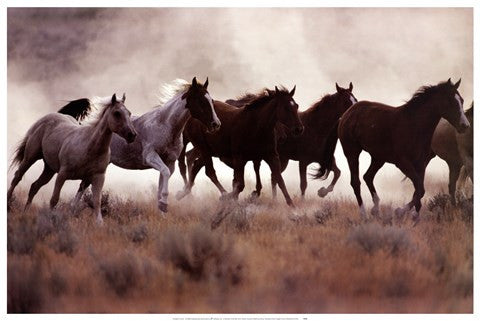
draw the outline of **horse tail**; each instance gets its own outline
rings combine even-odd
[[[92,109],[92,105],[89,99],[85,98],[80,99],[71,101],[66,105],[61,108],[58,112],[64,114],[69,115],[73,117],[78,121],[80,121],[87,117],[90,113]]]
[[[338,128],[339,122],[338,120],[331,130],[328,136],[324,146],[324,151],[322,157],[320,161],[320,166],[315,174],[311,175],[315,179],[321,179],[323,180],[327,178],[329,174],[332,169],[334,160],[334,154],[336,147],[338,136]]]
[[[15,151],[12,162],[9,168],[10,169],[14,167],[20,163],[24,158],[27,141],[27,137],[29,136],[25,136],[21,142],[18,145]]]

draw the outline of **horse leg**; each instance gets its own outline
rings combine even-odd
[[[347,146],[344,146],[344,153],[347,159],[350,171],[351,178],[350,183],[354,191],[360,211],[360,215],[363,220],[367,218],[366,212],[361,195],[361,187],[360,189],[361,183],[359,177],[359,160],[358,158],[360,154],[361,150],[360,148],[347,148]]]
[[[276,187],[278,183],[278,179],[277,181],[275,174],[274,176],[272,171],[271,176],[272,193],[272,197],[275,199],[276,199],[277,193]],[[288,164],[289,160],[287,159],[285,160],[280,160],[280,173],[282,173],[286,168]],[[282,192],[283,194],[283,189]],[[282,179],[283,181],[283,178]]]
[[[323,187],[319,189],[317,193],[319,197],[324,197],[333,190],[335,185],[339,178],[341,174],[341,172],[337,166],[336,163],[335,158],[333,159],[332,168],[334,175],[333,179],[329,186],[327,188]]]
[[[218,180],[217,175],[216,177],[216,172],[213,166],[213,162],[211,157],[206,157],[202,159],[204,160],[204,162],[206,175],[207,175],[217,188],[220,192],[223,195],[227,193],[225,189]]]
[[[191,165],[188,165],[188,169],[189,167],[188,181],[183,190],[176,193],[176,200],[180,200],[190,193],[192,188],[194,184],[194,181],[197,175],[200,170],[204,165],[204,159],[205,158],[202,157],[195,159]],[[188,164],[188,160],[187,159],[187,164]]]
[[[44,167],[44,168],[39,178],[33,183],[32,184],[29,192],[28,199],[25,206],[24,211],[26,211],[29,207],[34,197],[37,193],[40,188],[49,182],[54,175],[55,173],[45,162]]]
[[[244,179],[244,168],[247,162],[242,159],[236,158],[235,157],[231,160],[233,160],[234,176],[232,183],[232,191],[229,195],[234,199],[238,199],[238,195],[242,192],[245,186]]]
[[[254,160],[253,163],[256,179],[256,190],[251,193],[251,196],[257,198],[259,197],[262,189],[262,185],[261,181],[260,172],[261,160]]]
[[[91,183],[90,180],[86,179],[83,179],[76,194],[74,199],[71,204],[71,208],[72,212],[76,212],[77,210],[78,205],[84,193]]]
[[[186,185],[188,181],[187,176],[186,169],[187,167],[185,162],[186,150],[187,145],[184,145],[179,155],[178,160],[177,158],[179,170],[184,182],[184,185]]]
[[[301,196],[303,200],[305,197],[305,193],[307,186],[307,176],[306,172],[308,164],[306,162],[300,161],[299,162],[299,168],[300,184]]]
[[[449,182],[448,187],[452,205],[456,205],[456,187],[457,181],[459,177],[461,168],[462,165],[460,164],[451,163],[447,163],[449,168]]]
[[[157,195],[158,201],[158,209],[164,213],[168,212],[168,181],[171,174],[170,170],[160,157],[155,151],[151,151],[145,154],[144,158],[147,164],[151,167],[159,171],[159,175],[158,196]]]
[[[60,192],[66,180],[66,174],[64,171],[60,170],[57,176],[52,196],[50,202],[50,209],[54,209],[57,204],[59,200]]]
[[[39,159],[31,158],[33,159],[28,159],[24,158],[20,164],[14,175],[14,177],[11,183],[11,185],[7,193],[7,203],[9,203],[13,194],[13,192],[15,188],[21,180],[26,171]]]
[[[410,161],[404,159],[397,164],[397,166],[412,182],[414,186],[415,190],[411,201],[402,208],[396,208],[395,212],[397,216],[403,216],[406,212],[411,210],[414,206],[416,211],[413,215],[413,219],[416,225],[419,219],[419,212],[421,208],[421,199],[425,193],[423,182],[424,178],[425,168],[425,164],[423,163],[419,166],[415,167]]]
[[[98,175],[93,176],[91,181],[92,185],[92,195],[93,207],[94,215],[96,216],[96,220],[99,225],[103,224],[103,220],[101,210],[101,195],[104,183],[105,178],[105,174],[98,174]]]
[[[286,186],[282,176],[281,177],[281,172],[285,169],[287,164],[288,164],[288,160],[285,161],[281,164],[280,160],[277,154],[266,158],[265,160],[269,166],[271,170],[272,178],[272,183],[277,182],[284,196],[286,201],[289,206],[294,207],[293,203],[289,194],[286,188]],[[272,188],[273,188],[273,184],[272,184]]]
[[[371,163],[370,166],[364,175],[363,178],[371,194],[374,205],[371,211],[372,216],[377,216],[379,212],[379,202],[380,200],[377,193],[373,183],[374,178],[379,169],[383,166],[385,162],[379,160],[372,157]]]

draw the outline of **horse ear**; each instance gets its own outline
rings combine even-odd
[[[451,81],[451,78],[450,78],[446,81],[451,85],[453,85]]]
[[[277,93],[278,95],[279,91],[278,88],[279,87],[275,86],[275,93]]]
[[[117,100],[115,92],[112,96],[111,102],[112,106],[114,104],[116,104]]]
[[[207,89],[209,83],[208,76],[203,86],[205,90],[206,89]]]
[[[353,89],[353,85],[352,82],[350,82],[349,86],[349,90],[351,93]]]
[[[455,89],[458,89],[460,85],[461,81],[461,77],[456,84],[455,82],[454,88],[455,86]]]
[[[192,80],[192,86],[197,86],[197,81],[195,76]]]
[[[126,99],[126,94],[124,93],[123,92],[122,101],[124,103]]]
[[[290,94],[290,95],[292,98],[295,93],[296,87],[296,86],[295,84],[292,90],[291,90],[289,94]]]
[[[336,88],[337,92],[340,92],[340,88],[341,89],[336,81]]]

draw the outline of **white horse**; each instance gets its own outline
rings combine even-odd
[[[148,112],[138,117],[132,117],[133,125],[138,134],[137,138],[133,144],[127,144],[115,134],[111,143],[111,157],[110,162],[125,169],[148,169],[153,168],[159,171],[158,202],[158,209],[166,214],[168,210],[168,181],[174,170],[174,164],[183,148],[183,142],[182,133],[187,122],[191,117],[196,118],[212,132],[218,131],[221,124],[213,108],[212,99],[207,91],[208,83],[208,77],[204,85],[199,84],[194,77],[191,84],[179,79],[170,84],[164,86],[160,98],[160,105]],[[81,184],[79,192],[83,191],[88,185]]]
[[[105,173],[110,157],[110,143],[114,132],[130,143],[135,140],[136,134],[130,119],[130,113],[124,105],[125,95],[118,101],[115,94],[110,98],[99,100],[97,104],[103,108],[95,122],[87,125],[80,125],[76,119],[71,116],[59,113],[51,113],[38,120],[29,130],[17,149],[12,164],[19,165],[7,194],[7,201],[11,200],[15,188],[27,170],[39,159],[44,159],[44,169],[40,176],[31,186],[25,209],[28,208],[39,189],[50,181],[54,174],[58,173],[49,207],[54,208],[58,202],[61,189],[66,179],[82,179],[82,185],[92,184],[94,212],[99,223],[103,222],[100,207],[101,194],[105,177]],[[81,99],[64,106],[62,110],[74,108],[89,111],[91,107],[89,99]],[[77,194],[76,201],[82,196]]]

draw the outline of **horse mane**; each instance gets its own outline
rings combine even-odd
[[[90,113],[92,109],[92,105],[89,99],[85,98],[81,98],[81,99],[74,100],[69,102],[69,103],[58,110],[58,113],[69,115],[73,117],[78,121],[81,121],[87,117]]]
[[[320,109],[322,107],[327,105],[332,100],[333,100],[335,94],[325,94],[322,98],[311,106],[305,111],[312,111]]]
[[[112,96],[102,97],[95,96],[90,100],[90,104],[93,109],[96,110],[88,115],[87,124],[94,126],[100,121],[106,112],[112,105]]]
[[[253,100],[257,97],[257,95],[250,93],[245,93],[245,94],[238,98],[234,99],[229,99],[224,102],[228,104],[237,107],[242,107],[247,104]]]
[[[469,109],[468,109],[464,112],[466,116],[473,116],[473,109],[474,105],[473,100]]]
[[[174,97],[180,93],[187,91],[191,86],[191,84],[186,81],[182,79],[176,79],[172,81],[173,82],[163,84],[160,89],[159,94],[158,92],[157,96],[159,103],[158,105],[153,108],[157,108],[163,106]]]
[[[436,85],[429,85],[420,87],[414,94],[411,99],[404,104],[405,107],[411,108],[415,108],[415,107],[423,104],[433,96],[439,92],[444,91],[452,85],[448,83],[448,81],[444,82],[442,82]]]
[[[275,92],[275,91],[265,88],[264,88],[256,94],[250,94],[248,93],[238,98],[238,100],[249,99],[248,103],[246,104],[245,105],[245,109],[250,110],[248,109],[253,109],[263,105],[267,103],[275,97]],[[283,86],[279,86],[278,89],[279,93],[284,94],[289,94],[289,91]],[[274,94],[269,94],[273,92]]]

